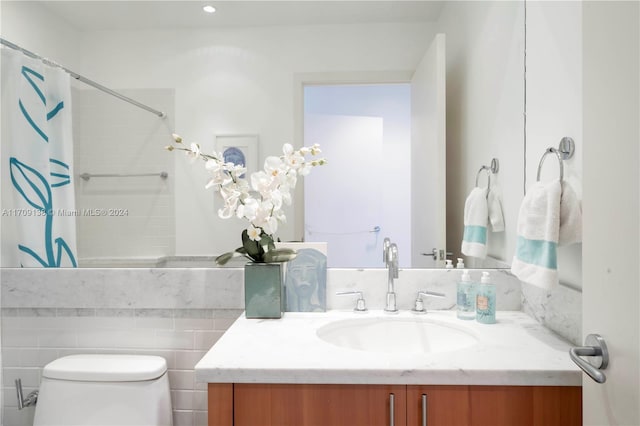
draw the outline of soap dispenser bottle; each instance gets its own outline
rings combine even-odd
[[[463,270],[460,281],[457,284],[457,318],[465,320],[473,320],[476,316],[476,285],[472,281],[468,270]]]
[[[485,324],[494,324],[496,321],[496,289],[494,284],[490,283],[489,278],[489,272],[483,271],[480,284],[478,286],[476,296],[476,318],[477,322]]]

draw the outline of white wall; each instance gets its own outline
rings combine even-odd
[[[557,147],[561,138],[565,136],[573,137],[576,145],[574,158],[564,161],[564,178],[575,190],[580,200],[582,199],[582,165],[583,145],[582,128],[583,124],[582,113],[582,3],[574,1],[527,1],[527,73],[526,77],[527,93],[526,186],[530,187],[536,180],[537,171],[540,160],[547,147]],[[577,244],[567,247],[560,247],[558,251],[558,270],[561,282],[580,288],[582,284],[582,244]],[[541,171],[541,181],[550,181],[559,177],[559,165],[555,156],[547,156]]]
[[[24,1],[3,1],[0,5],[0,26],[2,38],[19,45],[35,53],[51,59],[72,69],[77,66],[81,54],[79,47],[81,39],[78,32],[72,26],[53,15],[34,2]]]
[[[523,195],[524,122],[523,118],[524,102],[523,72],[524,38],[524,2],[446,2],[438,23],[438,31],[446,34],[447,42],[447,250],[454,253],[453,257],[459,257],[463,231],[464,201],[475,184],[476,173],[482,165],[489,165],[494,157],[500,161],[500,171],[492,179],[502,190],[506,232],[488,234],[488,255],[510,264],[515,248],[517,215]],[[479,185],[486,185],[486,173],[479,180]]]

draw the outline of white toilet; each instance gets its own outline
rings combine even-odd
[[[67,356],[51,362],[44,367],[35,411],[34,426],[70,426],[74,425],[91,426],[172,426],[172,413],[170,392],[166,361],[163,357],[135,355],[106,355],[88,354]]]

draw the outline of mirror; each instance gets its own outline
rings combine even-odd
[[[180,133],[186,140],[200,143],[204,152],[218,149],[218,138],[255,136],[258,167],[267,155],[279,154],[283,142],[302,143],[296,119],[295,83],[302,75],[368,73],[382,82],[408,82],[436,33],[446,35],[446,173],[446,205],[440,206],[446,217],[446,248],[454,259],[460,256],[465,198],[474,186],[478,169],[497,157],[501,171],[491,179],[502,191],[506,231],[489,235],[488,257],[496,260],[495,267],[508,263],[514,250],[516,216],[523,192],[524,124],[524,2],[481,1],[459,2],[414,1],[280,2],[218,2],[215,15],[203,14],[200,2],[181,1],[111,2],[70,1],[48,2],[3,1],[2,37],[64,65],[70,69],[138,101],[167,113],[165,120],[75,81],[73,87],[74,174],[148,174],[152,176],[76,179],[77,243],[80,266],[186,266],[211,267],[213,256],[239,247],[243,222],[217,218],[220,201],[202,187],[208,178],[202,167],[190,165],[182,156],[164,152],[172,132]],[[300,197],[286,213],[289,222],[276,233],[283,241],[300,240]],[[402,267],[410,267],[411,248],[399,247]],[[10,220],[2,221],[3,253],[7,252]],[[431,251],[431,242],[425,241],[424,252]],[[390,236],[382,229],[378,241]],[[114,212],[103,217],[90,212]],[[11,266],[5,254],[1,265]]]

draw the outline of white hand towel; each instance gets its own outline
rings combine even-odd
[[[559,238],[558,242],[560,246],[564,246],[582,242],[582,210],[581,203],[572,187],[567,182],[563,182],[562,187],[562,192],[560,206],[560,221]]]
[[[547,183],[536,182],[529,190],[525,196],[520,208],[517,225],[517,246],[511,269],[512,273],[521,280],[544,289],[549,290],[558,283],[557,262],[557,249],[560,225],[560,214],[561,184],[557,180]]]
[[[487,239],[488,209],[487,196],[487,188],[480,188],[476,187],[470,193],[465,202],[464,217],[464,232],[461,250],[464,255],[485,259],[487,251],[486,243]]]
[[[490,188],[487,200],[488,204],[488,209],[489,221],[491,225],[491,230],[494,232],[502,232],[505,230],[503,209],[502,204],[502,195],[500,187],[496,184],[492,184]]]

